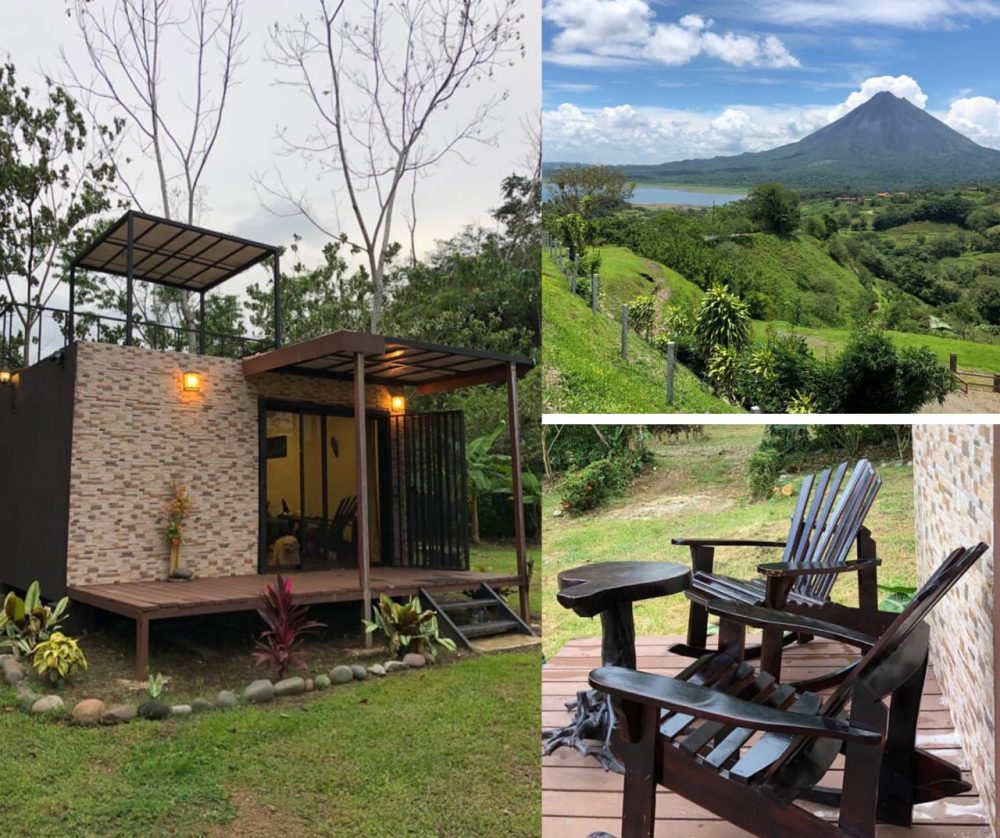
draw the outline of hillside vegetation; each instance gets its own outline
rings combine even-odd
[[[668,303],[692,307],[697,304],[703,293],[700,288],[677,272],[654,260],[644,258],[621,246],[605,246],[598,249],[600,257],[600,291],[605,311],[619,312],[621,305],[631,303],[635,298],[646,295],[653,295],[659,304]]]
[[[630,359],[626,361],[620,357],[620,324],[603,314],[595,316],[584,299],[571,293],[547,254],[543,259],[542,291],[543,309],[542,367],[545,385],[543,405],[545,412],[580,413],[663,412],[735,412],[734,408],[712,394],[709,388],[680,363],[676,369],[674,406],[668,407],[665,401],[665,357],[634,333],[629,336]],[[619,288],[612,276],[601,282],[610,296],[620,298],[630,292],[630,288]]]

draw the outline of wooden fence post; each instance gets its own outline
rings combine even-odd
[[[599,302],[599,273],[595,271],[592,273],[591,282],[591,307],[594,314],[598,314]]]
[[[957,372],[957,354],[951,353],[949,357],[949,368],[953,374]]]
[[[1000,393],[1000,374],[994,374],[993,377],[993,389],[992,387],[994,393]]]
[[[673,341],[669,341],[667,347],[667,362],[666,385],[666,401],[669,406],[673,406],[674,388],[674,381],[677,344]]]
[[[624,359],[628,360],[628,304],[622,304],[621,323],[621,354]]]

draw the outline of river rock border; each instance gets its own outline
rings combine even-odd
[[[391,660],[366,666],[357,663],[337,665],[328,671],[309,676],[290,676],[275,683],[268,679],[256,679],[239,691],[221,690],[213,701],[198,697],[189,703],[172,705],[156,699],[147,700],[136,706],[127,704],[109,705],[97,698],[83,698],[68,713],[64,700],[57,694],[38,694],[27,680],[25,666],[11,655],[0,656],[0,669],[5,683],[15,687],[15,704],[21,711],[36,716],[57,719],[69,717],[76,725],[85,727],[112,726],[128,723],[137,718],[155,721],[213,711],[224,711],[240,706],[241,700],[246,705],[266,704],[283,698],[324,691],[350,683],[386,677],[391,674],[424,667],[433,660],[423,654],[409,653],[400,660]]]

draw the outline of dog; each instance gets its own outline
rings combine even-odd
[[[272,560],[271,565],[279,567],[286,566],[299,566],[301,562],[299,543],[297,538],[291,535],[287,535],[278,538],[275,542],[272,549]]]

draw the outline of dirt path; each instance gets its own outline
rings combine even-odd
[[[919,412],[923,414],[944,413],[1000,413],[1000,394],[978,389],[972,389],[967,393],[956,391],[947,396],[943,404],[932,402],[923,406]]]
[[[650,260],[644,260],[644,271],[653,277],[659,287],[653,296],[661,305],[669,301],[671,296],[672,290],[666,282],[666,278],[660,265]]]

